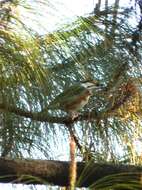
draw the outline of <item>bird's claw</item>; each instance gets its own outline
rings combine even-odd
[[[79,113],[75,112],[71,112],[70,115],[71,120],[75,120],[79,115]]]

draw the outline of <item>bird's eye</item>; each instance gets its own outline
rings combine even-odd
[[[101,84],[100,83],[96,83],[96,86],[101,86]]]
[[[98,82],[96,86],[103,87],[104,87],[104,84],[99,83]]]

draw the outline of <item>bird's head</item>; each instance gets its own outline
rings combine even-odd
[[[96,88],[96,89],[100,89],[102,86],[98,81],[94,80],[86,80],[88,81],[83,81],[81,82],[81,86],[82,86],[90,90]]]

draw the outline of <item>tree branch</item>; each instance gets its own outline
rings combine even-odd
[[[26,111],[22,109],[18,108],[15,106],[11,106],[4,103],[0,103],[0,108],[3,112],[7,112],[15,114],[19,116],[26,117],[24,118],[29,118],[36,121],[47,122],[51,123],[64,124],[70,123],[70,124],[74,122],[75,121],[89,120],[93,119],[97,119],[97,115],[94,111],[90,112],[85,112],[77,118],[74,121],[67,117],[58,117],[52,116],[47,113],[46,115],[46,113],[36,112]]]
[[[10,159],[0,158],[0,182],[5,183],[13,183],[36,184],[45,184],[50,183],[54,185],[63,186],[68,186],[69,184],[69,166],[70,162],[61,161],[43,160],[21,160],[15,159],[17,160]],[[128,165],[103,164],[100,164],[91,162],[86,164],[83,162],[78,162],[77,165],[77,182],[78,180],[77,186],[80,187],[88,187],[93,184],[98,180],[107,176],[117,174],[123,173],[124,177],[125,176],[127,172],[127,177],[131,178],[131,180],[138,180],[139,185],[141,183],[142,167],[138,166]],[[124,181],[122,182],[125,183],[126,178],[120,178]],[[113,183],[118,183],[118,180],[114,180]]]
[[[113,103],[113,106],[107,107],[109,108],[101,112],[97,113],[95,109],[91,111],[89,111],[81,112],[81,113],[77,118],[73,120],[68,117],[69,116],[53,116],[48,113],[48,109],[47,112],[33,112],[19,108],[13,105],[9,105],[6,103],[0,103],[0,110],[4,111],[2,112],[7,112],[12,113],[16,115],[31,119],[36,121],[52,123],[63,124],[67,126],[75,122],[80,121],[86,120],[88,121],[104,119],[104,118],[112,116],[114,112],[115,111],[121,107],[124,103],[126,103],[129,98],[134,96],[138,90],[137,89],[135,85],[134,86],[133,81],[129,80],[130,81],[121,86],[120,90],[123,91],[123,97],[121,97],[121,93],[119,99]],[[107,93],[106,92],[110,93],[109,91],[110,85],[107,90],[101,92]],[[118,93],[119,93],[119,91],[115,91]],[[119,115],[118,116],[119,118]]]
[[[126,102],[129,97],[133,95],[133,93],[130,93],[128,89],[128,92],[129,96],[125,98],[125,97],[121,100],[117,102],[115,102],[115,104],[107,109],[108,110],[103,110],[100,112],[96,112],[95,108],[91,111],[87,111],[81,112],[81,113],[77,118],[73,120],[71,119],[67,116],[53,116],[47,112],[34,112],[22,109],[17,107],[13,105],[12,106],[5,103],[0,103],[0,109],[2,112],[6,112],[14,114],[22,117],[29,118],[36,121],[52,123],[60,124],[69,125],[75,122],[80,121],[88,120],[91,121],[98,120],[113,116],[113,113],[116,117],[117,116],[115,112],[120,106]],[[137,114],[140,114],[138,109],[134,112]],[[124,116],[120,116],[118,113],[118,117],[124,118],[122,117]]]

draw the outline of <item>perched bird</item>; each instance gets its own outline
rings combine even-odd
[[[55,109],[59,109],[64,111],[67,112],[72,119],[76,118],[78,115],[78,111],[84,107],[88,102],[90,97],[91,97],[93,93],[92,94],[92,89],[99,89],[100,87],[100,85],[98,81],[92,80],[90,81],[86,81],[79,83],[76,84],[71,86],[63,91],[62,93],[55,97],[55,99],[49,104],[48,109],[52,109],[51,110]]]

